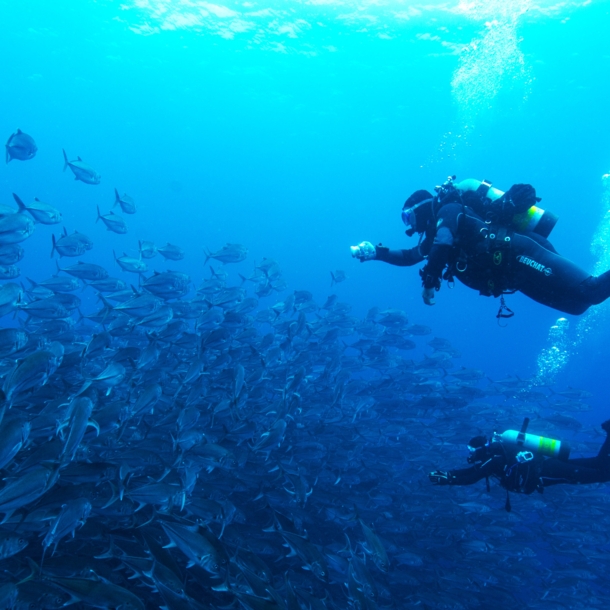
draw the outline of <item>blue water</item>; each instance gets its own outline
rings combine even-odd
[[[151,270],[175,269],[189,273],[197,283],[209,274],[204,252],[234,241],[249,247],[249,259],[228,269],[234,284],[266,256],[278,260],[289,288],[260,301],[268,307],[297,289],[310,290],[319,304],[331,293],[352,304],[354,315],[362,317],[372,306],[406,310],[412,323],[427,325],[462,353],[460,364],[485,370],[489,378],[536,376],[540,352],[548,347],[548,331],[561,314],[516,294],[506,300],[516,315],[501,329],[495,318],[499,303],[458,284],[452,292],[444,285],[433,308],[423,305],[417,268],[398,268],[375,262],[360,264],[350,257],[349,246],[367,240],[397,248],[412,247],[399,217],[403,202],[412,191],[441,183],[449,175],[489,179],[502,190],[522,181],[535,185],[543,206],[561,217],[551,240],[560,253],[592,271],[597,259],[589,249],[605,212],[603,175],[610,171],[610,125],[607,112],[610,89],[609,2],[516,2],[503,9],[503,3],[352,1],[183,2],[167,0],[20,0],[0,0],[0,132],[7,139],[18,127],[35,138],[39,150],[34,160],[0,165],[0,203],[11,204],[13,191],[29,203],[35,196],[61,209],[66,229],[87,233],[96,246],[81,259],[106,266],[114,276],[135,281],[116,267],[112,252],[137,255],[138,240],[178,244],[187,254],[179,264],[152,259]],[[575,415],[582,423],[596,424],[608,417],[607,384],[610,329],[600,314],[559,373],[556,387],[574,386],[592,392],[592,411]],[[52,234],[60,228],[40,226],[24,246],[21,276],[41,279],[55,273],[56,259],[50,258]],[[114,203],[114,187],[136,199],[138,214],[126,218],[130,232],[116,236],[96,221],[96,206],[106,213]],[[72,160],[79,156],[103,176],[99,187],[74,181],[70,171],[63,173],[62,147]],[[331,271],[345,270],[349,279],[331,288]],[[82,293],[85,310],[98,308],[92,290]],[[579,319],[567,316],[574,331]]]
[[[399,269],[376,263],[361,265],[350,259],[348,246],[365,239],[395,247],[412,246],[403,233],[399,213],[405,197],[416,188],[429,188],[449,175],[492,179],[501,189],[520,181],[534,184],[545,205],[561,217],[552,239],[559,252],[588,268],[595,262],[588,248],[601,216],[601,175],[609,169],[607,105],[609,58],[606,40],[607,2],[537,7],[524,1],[505,11],[491,2],[467,12],[454,3],[318,3],[286,2],[218,5],[164,1],[3,3],[0,49],[4,58],[0,91],[4,105],[0,125],[7,136],[17,128],[34,135],[40,149],[34,161],[4,166],[0,174],[0,199],[7,204],[13,192],[51,202],[63,211],[66,227],[88,233],[96,243],[89,259],[111,266],[113,250],[135,253],[138,239],[177,243],[188,252],[182,268],[197,277],[204,275],[202,246],[217,248],[228,241],[245,243],[251,255],[237,270],[246,273],[265,255],[279,260],[291,289],[310,289],[318,300],[330,294],[330,270],[345,269],[349,280],[332,289],[360,315],[373,305],[404,309],[414,322],[427,324],[462,350],[466,365],[485,367],[490,376],[536,374],[536,359],[558,314],[515,294],[508,302],[517,315],[505,330],[496,326],[497,303],[459,285],[452,294],[444,287],[433,309],[423,306],[416,269]],[[562,382],[593,390],[602,409],[608,333],[601,327],[562,376]],[[95,219],[95,207],[110,209],[114,187],[135,197],[140,209],[125,236],[110,235]],[[29,242],[21,274],[52,274],[49,230],[39,230]],[[79,155],[102,174],[101,186],[87,186],[62,173],[62,147],[72,159]],[[515,34],[515,45],[504,35],[490,49],[473,49],[498,22]],[[452,84],[468,52],[478,76],[457,93]],[[523,56],[515,67],[515,51]]]
[[[545,205],[561,217],[552,239],[559,252],[588,268],[594,263],[588,248],[600,216],[601,176],[610,166],[607,113],[609,57],[606,38],[608,3],[597,2],[538,8],[520,1],[508,13],[492,3],[471,12],[458,11],[457,3],[276,2],[220,5],[158,1],[47,2],[31,0],[20,3],[3,2],[0,48],[4,60],[0,85],[3,107],[0,125],[7,136],[17,128],[34,135],[40,151],[32,162],[8,164],[0,173],[0,200],[8,204],[11,192],[52,202],[63,211],[66,227],[88,233],[97,245],[89,258],[111,266],[112,249],[135,253],[138,239],[177,243],[188,252],[181,269],[199,277],[204,273],[202,245],[214,249],[229,241],[247,244],[251,257],[238,269],[245,274],[263,255],[278,259],[291,288],[307,288],[320,300],[330,294],[330,270],[344,269],[350,278],[333,290],[360,314],[373,305],[405,309],[414,322],[427,324],[461,350],[468,365],[483,366],[491,376],[536,374],[536,359],[558,314],[515,294],[508,302],[517,315],[504,330],[495,321],[497,302],[459,286],[452,294],[444,287],[433,309],[422,305],[416,269],[399,269],[376,263],[361,265],[350,259],[348,246],[364,239],[394,247],[410,247],[400,222],[400,208],[410,191],[435,185],[448,176],[489,178],[502,189],[520,181],[534,184]],[[602,408],[608,333],[602,328],[563,374],[566,383],[593,389]],[[115,236],[94,223],[96,205],[109,210],[115,186],[135,198],[140,208],[126,236]],[[489,53],[470,50],[479,77],[467,84],[461,99],[452,84],[468,49],[493,28],[493,12],[517,37],[515,48],[502,36]],[[39,230],[28,243],[22,274],[52,274],[49,231]],[[101,186],[86,186],[61,173],[63,147],[71,159],[79,155],[102,174]],[[522,54],[523,66],[514,67],[515,50]]]

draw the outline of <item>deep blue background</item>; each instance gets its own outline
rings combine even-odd
[[[99,262],[120,275],[112,260],[112,250],[136,254],[138,239],[175,243],[187,250],[186,260],[173,265],[154,258],[152,269],[175,268],[189,272],[198,283],[205,273],[203,247],[217,249],[227,242],[244,243],[250,250],[249,260],[231,269],[247,275],[263,256],[275,258],[282,267],[290,289],[309,289],[320,303],[333,291],[352,304],[357,316],[373,307],[405,309],[413,323],[427,324],[463,352],[462,364],[482,368],[492,377],[535,375],[537,357],[558,314],[517,294],[507,301],[516,314],[506,329],[496,325],[497,300],[480,297],[459,284],[452,293],[444,286],[433,309],[423,305],[417,268],[399,269],[378,263],[358,264],[349,257],[349,246],[365,239],[395,247],[410,247],[399,218],[403,200],[415,189],[432,187],[448,176],[487,178],[504,190],[517,181],[534,183],[545,207],[561,216],[552,238],[558,251],[589,269],[595,261],[588,248],[602,214],[603,174],[610,171],[608,105],[610,56],[607,40],[608,2],[545,12],[533,10],[519,18],[516,31],[527,74],[507,71],[489,105],[457,103],[450,84],[461,63],[456,50],[485,34],[484,21],[430,7],[408,20],[378,21],[374,28],[337,18],[345,5],[311,7],[285,2],[274,6],[292,6],[291,18],[309,22],[295,35],[241,33],[228,40],[205,28],[162,29],[142,36],[141,24],[160,29],[163,23],[131,1],[0,1],[1,100],[0,131],[7,137],[19,127],[36,139],[40,151],[33,161],[0,166],[0,202],[12,203],[11,191],[27,201],[36,196],[62,209],[68,231],[78,229],[93,238],[96,246],[83,260]],[[606,412],[606,383],[609,333],[606,321],[577,349],[557,385],[581,386],[595,393],[593,422]],[[134,197],[139,207],[126,236],[113,235],[94,222],[96,205],[106,212],[114,202],[113,187]],[[54,273],[55,263],[50,258],[52,227],[40,227],[25,246],[22,274],[39,279]],[[103,178],[99,187],[73,181],[70,172],[62,173],[62,149],[94,166]],[[346,270],[348,280],[330,289],[330,270]],[[502,70],[502,65],[482,56],[480,72]],[[421,34],[437,35],[454,46],[446,46]]]

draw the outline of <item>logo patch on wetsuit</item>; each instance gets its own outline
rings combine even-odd
[[[495,251],[493,255],[493,261],[495,265],[500,265],[502,262],[502,252],[500,251]]]
[[[517,256],[517,261],[534,269],[542,273],[546,276],[552,275],[552,269],[543,265],[528,257],[521,255]]]

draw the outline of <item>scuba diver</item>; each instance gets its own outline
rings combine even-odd
[[[446,471],[437,470],[429,473],[429,480],[436,485],[470,485],[486,477],[489,492],[489,476],[499,480],[501,486],[507,490],[507,500],[506,509],[510,511],[509,491],[530,494],[535,490],[542,493],[545,487],[560,484],[588,484],[610,482],[610,419],[600,425],[606,433],[606,438],[597,456],[590,458],[569,459],[570,449],[568,443],[525,433],[530,420],[526,417],[520,431],[508,430],[501,434],[494,432],[490,441],[484,436],[473,437],[469,442],[468,447],[470,454],[466,460],[474,466],[469,468]]]
[[[514,314],[504,304],[504,295],[519,291],[534,300],[564,313],[579,315],[610,297],[610,270],[599,276],[593,276],[575,264],[559,255],[547,238],[557,221],[557,217],[536,205],[540,200],[531,184],[515,184],[506,193],[492,187],[490,182],[469,179],[456,183],[453,175],[443,185],[435,187],[436,196],[425,190],[415,191],[406,201],[401,215],[409,237],[417,233],[420,237],[418,245],[412,249],[394,250],[366,241],[351,247],[352,256],[362,261],[378,260],[399,266],[412,266],[427,260],[420,272],[423,288],[422,296],[425,304],[435,305],[435,292],[440,290],[442,278],[452,285],[455,277],[484,296],[502,297],[498,318],[510,317]]]

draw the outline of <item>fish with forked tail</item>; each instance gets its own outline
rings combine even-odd
[[[69,167],[73,172],[76,181],[81,181],[87,184],[96,185],[100,183],[101,177],[92,167],[83,162],[79,156],[76,161],[69,161],[65,150],[63,150],[64,162],[63,172]]]

